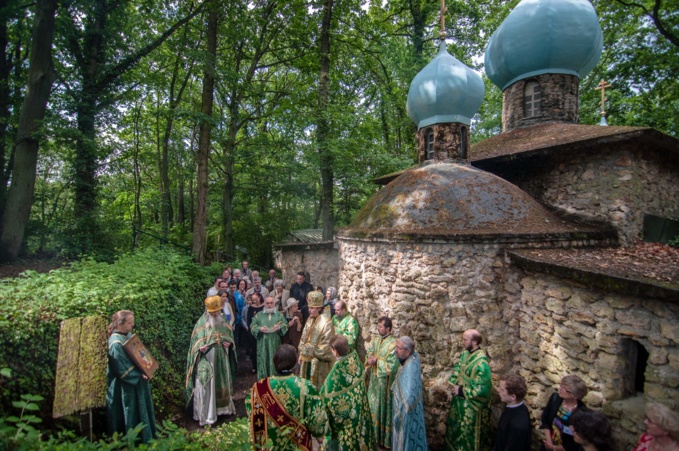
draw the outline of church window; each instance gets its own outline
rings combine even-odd
[[[432,128],[428,128],[425,132],[426,146],[426,152],[425,159],[428,160],[432,160],[434,157],[434,132]]]
[[[463,160],[467,158],[467,128],[463,126],[460,131],[460,156]]]
[[[625,363],[623,382],[623,397],[635,396],[638,393],[644,393],[645,377],[649,354],[645,347],[636,340],[626,338],[621,341],[621,347],[626,358]]]
[[[526,83],[524,90],[524,117],[527,118],[539,116],[541,115],[541,89],[539,84],[535,81],[530,81]]]

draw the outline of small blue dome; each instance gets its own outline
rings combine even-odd
[[[574,75],[581,79],[591,71],[599,61],[603,46],[603,36],[596,12],[588,0],[522,0],[493,34],[486,49],[485,56],[485,66],[486,74],[494,84],[504,90],[516,81],[533,76],[551,73]]]
[[[479,108],[483,100],[485,89],[481,76],[477,73],[459,61],[447,52],[445,42],[442,42],[438,53],[434,59],[416,75],[410,86],[407,102],[407,112],[410,118],[418,125],[418,129],[434,124],[459,122],[470,125],[471,119]]]

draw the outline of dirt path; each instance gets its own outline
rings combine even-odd
[[[36,258],[34,259],[30,259],[22,260],[8,264],[4,264],[0,265],[0,278],[17,277],[23,272],[27,270],[32,270],[42,274],[58,268],[68,263],[66,261],[53,259],[46,259]]]

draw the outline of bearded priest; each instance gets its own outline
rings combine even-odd
[[[265,298],[263,310],[257,313],[253,319],[251,324],[250,331],[257,341],[257,379],[263,379],[275,374],[273,359],[275,353],[281,343],[281,337],[287,332],[288,324],[284,316],[276,307],[274,297],[269,295]]]
[[[228,415],[237,413],[232,398],[233,379],[235,375],[237,362],[232,328],[221,313],[221,297],[212,295],[205,300],[206,310],[194,327],[187,359],[186,391],[189,402],[193,401],[193,418],[202,426],[215,424],[218,415]]]

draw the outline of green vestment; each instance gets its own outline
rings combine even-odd
[[[317,390],[310,381],[293,375],[287,376],[272,376],[267,379],[271,390],[278,404],[282,407],[293,417],[307,428],[310,434],[317,437],[323,435],[327,419],[326,413]],[[275,451],[291,451],[299,449],[288,437],[285,430],[292,431],[290,427],[279,428],[274,420],[267,414],[266,419],[266,436],[273,442]],[[246,410],[250,419],[251,430],[254,434],[252,400],[252,392],[245,399]]]
[[[218,415],[236,414],[233,398],[232,388],[237,364],[234,337],[230,326],[225,319],[214,326],[210,325],[208,319],[210,315],[206,312],[200,317],[193,330],[187,358],[187,373],[185,382],[186,392],[189,401],[193,400],[193,417],[201,426],[215,424]],[[205,352],[199,351],[202,346],[209,346]],[[227,348],[223,347],[225,342],[231,345]]]
[[[132,362],[122,346],[131,335],[113,332],[108,341],[108,351],[109,361],[107,375],[107,391],[106,395],[107,407],[107,427],[109,435],[118,432],[122,434],[142,423],[146,425],[140,433],[141,440],[146,443],[152,438],[156,438],[156,423],[149,381],[142,378],[142,373]]]
[[[471,353],[465,349],[456,365],[450,378],[449,383],[462,386],[463,397],[454,394],[448,418],[445,443],[446,450],[457,451],[485,451],[490,449],[491,442],[490,429],[490,411],[491,373],[486,354],[483,350],[478,349]]]
[[[345,336],[347,338],[350,350],[356,350],[356,346],[360,332],[360,326],[358,321],[352,314],[348,313],[341,318],[337,315],[333,316],[332,319],[336,334]]]
[[[301,361],[300,376],[311,381],[317,387],[321,387],[323,384],[335,361],[330,345],[330,339],[335,334],[332,319],[322,313],[316,318],[309,318],[306,322],[298,348]]]
[[[392,446],[392,432],[393,406],[390,388],[399,367],[399,362],[394,353],[396,340],[391,334],[384,337],[374,335],[367,352],[367,357],[377,357],[376,363],[368,368],[370,377],[368,389],[368,397],[375,434],[376,441],[381,446],[389,448]]]
[[[320,393],[327,411],[330,434],[326,436],[326,444],[325,449],[333,451],[358,451],[375,449],[374,431],[371,419],[364,379],[363,367],[356,351],[351,351],[348,355],[337,360],[327,377]]]
[[[257,339],[257,375],[258,379],[262,379],[274,374],[273,356],[281,343],[281,337],[287,332],[288,324],[282,313],[277,310],[273,313],[266,313],[262,311],[256,314],[252,321],[250,328],[251,333]],[[273,329],[277,324],[280,329],[274,332]],[[266,327],[268,332],[261,332],[262,327]]]

